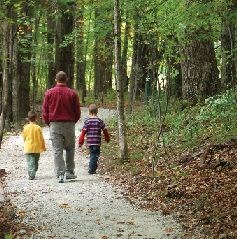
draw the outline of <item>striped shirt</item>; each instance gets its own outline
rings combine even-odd
[[[83,131],[85,131],[87,138],[87,146],[97,145],[101,145],[101,131],[105,129],[105,126],[104,121],[97,117],[90,117],[84,122]]]

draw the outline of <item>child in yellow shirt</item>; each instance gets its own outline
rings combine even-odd
[[[29,122],[26,126],[25,124],[22,134],[24,142],[24,152],[26,156],[28,168],[29,181],[35,179],[35,176],[38,169],[38,162],[40,157],[40,153],[46,150],[45,145],[44,136],[43,138],[42,130],[40,126],[36,124],[37,114],[33,111],[29,111],[28,114],[28,118]]]

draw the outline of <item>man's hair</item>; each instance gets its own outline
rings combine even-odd
[[[89,104],[89,113],[92,114],[97,114],[98,113],[98,109],[96,105],[95,104],[91,104],[90,106]]]
[[[32,111],[29,111],[27,117],[28,115],[28,120],[32,122],[36,120],[37,116],[36,112]]]
[[[67,80],[67,74],[63,71],[59,71],[56,75],[56,81],[59,82],[65,83]]]

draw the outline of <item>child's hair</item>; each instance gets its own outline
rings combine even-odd
[[[63,83],[67,81],[67,74],[63,71],[59,71],[56,75],[56,81],[58,82],[62,82]]]
[[[37,116],[36,112],[32,111],[29,111],[27,117],[28,115],[28,120],[32,122],[36,120]]]
[[[89,113],[92,114],[97,114],[98,113],[98,109],[96,105],[95,104],[91,104],[90,106],[89,104]]]

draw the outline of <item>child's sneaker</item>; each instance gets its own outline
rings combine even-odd
[[[91,174],[96,174],[96,171],[90,171],[89,169],[88,173]]]
[[[28,180],[29,179],[30,180],[34,180],[35,178],[35,176],[29,176]]]
[[[58,177],[59,181],[57,182],[61,183],[64,183],[64,175],[59,175]]]

